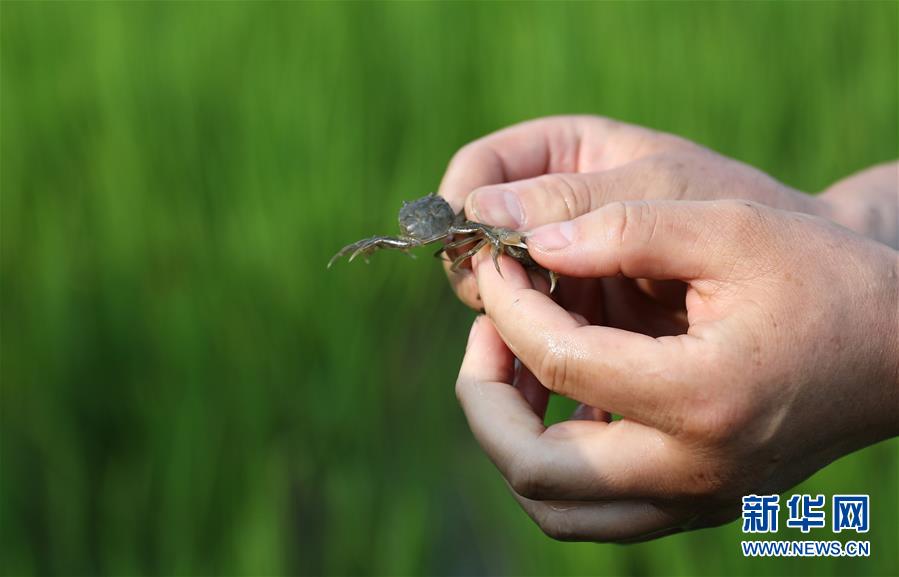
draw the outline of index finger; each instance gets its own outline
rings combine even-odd
[[[456,153],[450,162],[440,185],[439,194],[445,198],[457,212],[463,208],[465,199],[472,190],[481,186],[506,182],[539,175],[548,170],[553,148],[562,148],[561,152],[575,147],[580,140],[576,117],[555,117],[525,122],[500,130],[467,144]]]
[[[535,177],[550,173],[590,172],[611,169],[625,164],[643,152],[648,138],[658,133],[649,129],[598,116],[570,115],[548,117],[525,122],[497,131],[470,143],[459,150],[450,162],[438,191],[458,213],[463,209],[467,197],[477,188]],[[455,292],[462,301],[473,308],[480,309],[481,304],[470,264],[467,260],[458,270],[451,270],[449,261],[443,264]]]
[[[547,296],[531,288],[524,270],[510,258],[502,257],[503,278],[499,275],[488,258],[478,258],[476,262],[478,284],[487,313],[513,354],[532,371],[543,385],[553,391],[586,404],[607,410],[665,430],[676,428],[676,415],[688,414],[689,407],[678,407],[692,397],[689,390],[699,378],[692,366],[692,359],[697,339],[689,335],[656,338],[609,327],[582,325]]]
[[[581,116],[571,115],[549,117],[523,122],[495,132],[472,142],[460,149],[450,162],[439,188],[439,194],[445,198],[456,211],[461,210],[468,195],[478,187],[509,182],[556,172],[583,172],[611,169],[628,161],[635,143],[653,132],[647,129],[597,116]],[[624,146],[605,148],[601,146],[614,135]]]
[[[554,117],[526,122],[497,131],[470,143],[460,149],[450,161],[439,188],[439,193],[457,213],[463,210],[466,198],[475,188],[537,176],[551,168],[552,158],[571,157],[565,151],[578,149],[580,138],[576,117]],[[444,268],[456,294],[467,305],[475,309],[482,309],[470,261],[465,261],[461,267],[453,269],[450,262],[444,262]],[[553,149],[563,149],[553,154]]]

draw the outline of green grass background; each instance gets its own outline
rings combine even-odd
[[[2,188],[2,460],[0,464],[0,569],[7,575],[455,574],[816,575],[899,573],[899,441],[893,440],[844,458],[799,487],[808,493],[869,492],[872,500],[871,559],[744,560],[738,524],[633,546],[557,543],[545,538],[518,508],[468,432],[452,391],[472,314],[452,297],[437,262],[388,254],[325,271],[324,263],[344,243],[377,232],[392,232],[399,203],[435,189],[451,154],[469,140],[523,119],[564,112],[599,113],[684,135],[811,192],[863,166],[897,157],[897,3],[522,3],[30,3],[0,2],[0,184]],[[802,538],[798,531],[781,531],[780,538]]]

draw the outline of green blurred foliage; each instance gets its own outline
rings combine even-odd
[[[866,492],[872,495],[871,559],[745,560],[739,552],[739,524],[632,546],[557,543],[545,538],[517,507],[472,439],[454,399],[453,382],[472,314],[454,299],[436,262],[390,254],[324,271],[327,258],[344,243],[372,233],[393,231],[398,203],[435,189],[450,155],[465,142],[521,119],[562,112],[599,113],[685,135],[810,192],[865,166],[897,156],[897,3],[574,3],[37,3],[1,2],[0,6],[2,247],[2,465],[0,469],[0,551],[3,574],[548,574],[817,575],[898,573],[899,445],[895,439],[844,458],[800,486],[809,493]]]

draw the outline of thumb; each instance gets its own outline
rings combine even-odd
[[[477,222],[518,230],[527,230],[549,223],[573,219],[592,210],[603,203],[604,195],[599,193],[606,188],[606,179],[603,173],[552,173],[533,178],[476,188],[466,199],[465,210],[469,218]]]
[[[748,201],[649,201],[615,202],[572,220],[538,227],[525,237],[531,255],[541,266],[565,276],[582,277],[610,277],[620,274],[631,278],[695,280],[724,280],[731,277],[737,269],[746,266],[758,250],[754,246],[761,237],[773,210]]]

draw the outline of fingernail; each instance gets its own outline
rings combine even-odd
[[[475,213],[479,221],[497,226],[508,228],[518,228],[523,223],[524,217],[523,210],[517,194],[507,189],[487,189],[476,192],[473,200]]]
[[[575,232],[573,221],[566,221],[564,222],[551,224],[540,227],[527,236],[527,244],[546,251],[557,250],[567,247],[573,241]]]

